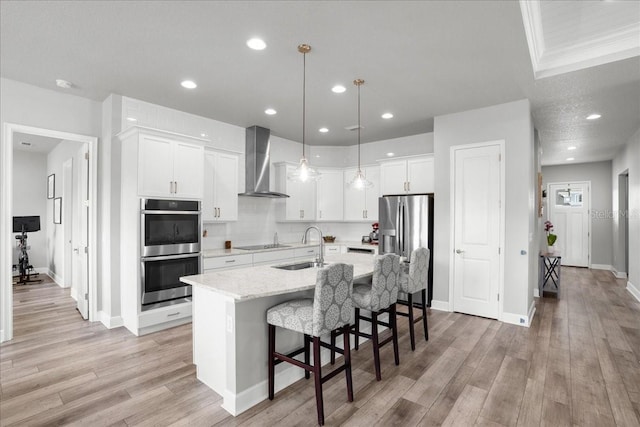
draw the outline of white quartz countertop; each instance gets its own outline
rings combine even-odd
[[[279,251],[298,248],[309,247],[316,247],[320,244],[316,241],[310,241],[312,242],[307,244],[297,243],[282,243],[288,247],[271,248],[252,250],[244,250],[235,248],[229,249],[215,249],[203,250],[202,253],[204,258],[210,258],[258,253],[264,252]],[[343,246],[359,248],[365,248],[369,249],[373,248],[377,249],[377,245],[373,245],[359,242],[345,242],[337,241],[333,243],[325,243],[325,246]]]
[[[243,268],[182,277],[181,281],[190,285],[210,290],[232,298],[239,301],[312,289],[315,287],[317,273],[320,268],[310,268],[292,271],[273,268],[272,266],[255,266]],[[329,255],[324,258],[327,263],[345,263],[354,265],[354,278],[365,276],[373,272],[373,257],[367,254],[347,253],[348,254]]]

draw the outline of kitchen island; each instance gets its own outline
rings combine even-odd
[[[267,309],[287,300],[298,298],[312,298],[318,268],[309,268],[293,271],[278,269],[271,266],[257,266],[184,277],[180,280],[193,286],[193,347],[194,363],[197,369],[197,378],[223,397],[222,407],[234,416],[239,414],[267,398],[267,332],[266,313]],[[350,253],[326,256],[327,263],[345,263],[354,265],[354,279],[373,274],[373,260],[371,255]],[[276,391],[281,390],[304,376],[304,370],[288,364],[281,364],[276,367]],[[278,350],[286,353],[303,345],[302,335],[278,328]],[[328,361],[328,350],[321,356],[323,361]]]

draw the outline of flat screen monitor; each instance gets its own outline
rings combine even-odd
[[[23,231],[26,232],[34,232],[40,230],[40,216],[13,216],[13,232],[19,233]]]

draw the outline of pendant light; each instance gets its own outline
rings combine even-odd
[[[357,127],[358,137],[358,166],[357,171],[353,179],[348,183],[348,187],[354,189],[359,190],[363,190],[367,188],[371,188],[373,185],[372,181],[367,180],[361,170],[361,159],[360,155],[361,135],[361,126],[360,121],[361,117],[360,110],[360,86],[364,84],[364,80],[360,79],[357,79],[352,82],[357,86],[358,100],[358,123]]]
[[[320,174],[317,170],[310,166],[305,156],[305,138],[306,128],[305,124],[306,116],[306,54],[312,49],[308,44],[300,44],[297,48],[299,52],[303,54],[303,85],[302,120],[302,155],[298,167],[289,173],[287,176],[288,180],[303,182],[314,181],[320,178]]]

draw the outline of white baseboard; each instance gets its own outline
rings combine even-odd
[[[124,324],[123,320],[121,316],[116,316],[112,317],[103,311],[99,311],[98,314],[99,319],[102,324],[109,329],[113,329],[114,328],[123,326]]]
[[[592,269],[603,270],[612,271],[613,269],[614,268],[610,265],[600,264],[591,264],[590,268]]]
[[[614,276],[619,279],[627,279],[628,277],[626,272],[618,272],[615,268],[611,268],[613,269],[611,270]]]
[[[500,321],[507,323],[516,325],[520,326],[529,327],[535,313],[535,305],[536,304],[532,303],[532,307],[530,307],[528,315],[519,315],[519,314],[503,312]]]
[[[640,302],[640,289],[634,285],[629,281],[627,281],[627,285],[626,289]]]
[[[450,306],[448,301],[444,301],[432,300],[431,303],[431,309],[442,311],[450,312]]]
[[[63,278],[57,275],[52,271],[48,269],[44,272],[51,277],[58,286],[63,287],[64,287]]]
[[[533,296],[536,297],[540,297],[539,290],[539,289],[537,286],[535,289],[534,287]]]
[[[0,330],[0,343],[4,342],[5,340],[5,335],[4,330]]]

